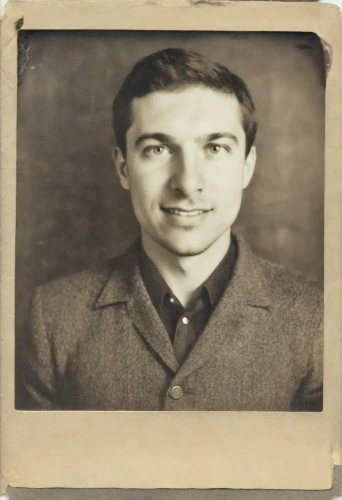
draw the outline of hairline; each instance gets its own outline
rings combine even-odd
[[[141,96],[134,96],[129,103],[128,114],[129,119],[127,129],[125,133],[126,147],[127,149],[127,134],[129,130],[133,124],[133,104],[135,100],[142,99],[147,96],[156,93],[177,93],[177,91],[181,92],[189,88],[202,88],[211,90],[214,92],[222,94],[232,98],[236,100],[238,104],[239,108],[241,124],[245,139],[245,146],[247,149],[247,134],[245,130],[243,121],[244,121],[243,105],[238,99],[234,91],[229,92],[207,84],[203,82],[196,83],[188,82],[189,83],[171,85],[167,88],[157,89],[152,90]],[[245,150],[245,156],[247,157],[251,148],[253,147],[254,142],[250,147],[249,151]],[[127,157],[127,150],[126,155]]]

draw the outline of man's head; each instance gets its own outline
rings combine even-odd
[[[159,51],[140,59],[135,65],[127,76],[113,102],[113,126],[118,146],[125,157],[126,151],[126,134],[132,122],[132,103],[135,98],[140,98],[157,91],[174,91],[184,89],[190,86],[201,86],[216,90],[235,97],[240,106],[242,124],[246,137],[246,157],[254,143],[257,127],[254,103],[247,87],[243,80],[224,66],[195,52],[176,48],[171,48]]]
[[[123,187],[130,190],[134,210],[141,227],[143,240],[148,240],[177,255],[188,256],[202,253],[219,240],[230,236],[230,228],[239,211],[243,189],[248,185],[253,173],[256,156],[254,142],[257,127],[253,102],[245,83],[225,67],[198,54],[180,49],[167,49],[141,59],[127,77],[113,103],[114,130],[118,144],[114,154],[118,173]]]

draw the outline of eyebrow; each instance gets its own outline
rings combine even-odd
[[[146,133],[141,135],[136,139],[135,144],[136,147],[140,145],[144,141],[153,139],[159,142],[164,143],[172,144],[176,143],[176,139],[172,136],[167,134],[161,133]],[[234,134],[227,132],[218,132],[212,133],[201,137],[197,137],[195,141],[202,142],[200,141],[208,142],[218,140],[223,138],[231,140],[237,145],[239,144],[238,138]]]
[[[174,137],[167,134],[161,133],[146,133],[141,135],[137,138],[135,142],[135,146],[139,146],[144,141],[153,139],[159,142],[166,143],[172,143],[176,142]]]
[[[205,143],[207,141],[213,141],[218,140],[224,138],[231,140],[237,145],[239,144],[238,138],[233,134],[228,132],[216,132],[218,133],[214,133],[204,136]]]

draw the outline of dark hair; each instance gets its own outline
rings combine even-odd
[[[154,53],[139,60],[127,76],[113,102],[113,126],[117,143],[124,156],[126,156],[126,134],[132,122],[131,104],[134,98],[144,96],[155,91],[166,90],[170,91],[194,85],[202,85],[235,96],[239,102],[242,116],[242,123],[246,138],[246,157],[254,142],[257,129],[257,124],[255,116],[255,108],[252,98],[244,81],[224,66],[195,52],[176,48],[169,48]]]

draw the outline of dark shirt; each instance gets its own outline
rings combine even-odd
[[[233,236],[227,253],[210,276],[205,281],[202,285],[199,297],[193,306],[189,309],[184,308],[167,284],[152,261],[141,248],[140,257],[140,267],[144,283],[151,298],[152,302],[162,321],[173,345],[176,358],[181,365],[199,337],[208,321],[213,310],[219,301],[231,278],[236,259],[237,251],[235,242]]]

